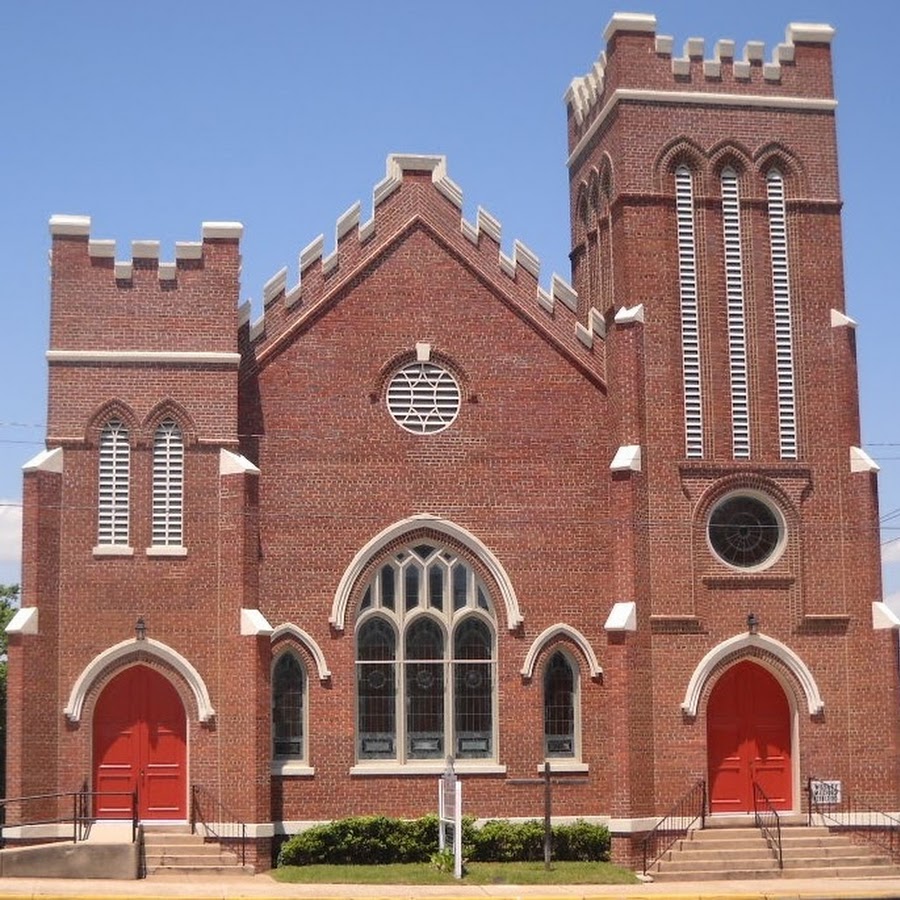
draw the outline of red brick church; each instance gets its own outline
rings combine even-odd
[[[554,789],[554,816],[608,822],[620,854],[698,780],[706,780],[712,815],[748,813],[756,781],[780,810],[803,812],[808,777],[840,781],[844,792],[886,811],[899,809],[897,622],[881,601],[875,464],[860,447],[854,321],[845,312],[830,27],[795,23],[776,48],[690,39],[679,53],[649,15],[615,14],[605,32],[606,50],[566,94],[571,215],[571,282],[541,276],[538,255],[518,241],[501,250],[501,222],[481,208],[472,223],[462,216],[462,192],[443,156],[390,156],[367,222],[356,204],[337,219],[334,252],[318,237],[300,252],[299,273],[277,272],[264,287],[264,312],[255,322],[240,301],[240,223],[209,222],[166,261],[154,240],[123,246],[92,236],[88,217],[53,216],[47,448],[24,466],[23,600],[10,632],[8,797],[92,787],[98,817],[122,817],[126,803],[112,792],[136,789],[144,822],[186,822],[193,795],[212,799],[221,817],[246,824],[261,862],[279,835],[351,813],[414,816],[436,811],[436,783],[449,755],[463,784],[465,812],[482,818],[542,815],[541,768],[578,783]]]

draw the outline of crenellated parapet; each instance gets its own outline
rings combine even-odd
[[[159,240],[132,240],[128,251],[120,253],[116,241],[91,237],[91,220],[88,216],[53,215],[48,223],[53,242],[50,257],[52,306],[50,360],[56,362],[79,355],[161,352],[186,353],[235,352],[234,332],[240,273],[239,241],[244,227],[236,222],[203,222],[200,241],[182,241],[175,244],[174,259],[162,260]]]
[[[784,41],[776,45],[767,56],[764,42],[748,40],[739,56],[734,40],[720,39],[708,48],[704,38],[691,37],[685,41],[680,54],[676,54],[674,37],[656,34],[656,19],[654,15],[614,13],[604,33],[605,49],[587,74],[573,79],[565,95],[570,121],[570,163],[584,144],[621,101],[685,103],[731,106],[738,105],[790,109],[834,109],[830,48],[835,32],[831,25],[794,23],[787,26]]]
[[[578,296],[568,282],[554,272],[547,287],[540,285],[540,259],[522,241],[514,240],[510,254],[501,248],[502,223],[486,210],[478,206],[474,223],[463,217],[463,190],[448,176],[445,156],[393,155],[387,157],[386,176],[374,186],[371,218],[361,222],[361,204],[357,202],[336,220],[334,247],[326,254],[325,237],[320,234],[300,251],[295,284],[288,286],[288,267],[281,268],[263,285],[263,314],[251,323],[249,302],[241,309],[242,347],[260,359],[277,350],[297,328],[302,328],[396,240],[415,224],[424,224],[460,258],[476,266],[479,276],[495,287],[498,294],[515,300],[518,312],[536,323],[596,372],[601,369],[593,339],[605,336],[605,324],[597,311],[592,311],[588,322],[578,320]]]

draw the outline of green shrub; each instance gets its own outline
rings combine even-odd
[[[439,827],[437,815],[430,815],[413,820],[392,819],[382,816],[352,817],[313,827],[295,835],[282,844],[277,861],[277,866],[324,864],[336,865],[427,862],[435,857]],[[514,824],[505,820],[490,820],[477,829],[471,816],[463,819],[463,856],[469,860],[489,862],[534,861],[543,859],[544,827],[537,819]],[[605,861],[609,859],[610,837],[607,828],[579,821],[571,825],[556,826],[553,830],[552,856],[554,860]]]

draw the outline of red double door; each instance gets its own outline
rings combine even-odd
[[[98,818],[131,818],[131,801],[128,795],[137,788],[139,815],[142,820],[186,820],[187,814],[186,717],[183,704],[175,688],[163,675],[143,665],[135,665],[118,674],[103,690],[96,706],[93,732],[94,790],[101,793],[96,797],[95,812]],[[101,792],[118,792],[105,797]]]
[[[707,735],[710,807],[711,813],[746,813],[754,809],[753,781],[758,783],[777,810],[792,809],[791,717],[789,704],[783,689],[774,676],[755,662],[746,661],[736,664],[724,673],[713,688],[707,708]]]

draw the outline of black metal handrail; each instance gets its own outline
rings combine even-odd
[[[138,811],[137,792],[88,791],[86,781],[80,790],[36,794],[10,798],[0,798],[0,849],[6,844],[6,827],[27,827],[53,824],[58,825],[70,823],[69,817],[58,812],[71,799],[71,807],[72,843],[85,840],[95,819],[92,813],[92,797],[103,797],[127,796],[131,798],[132,842],[136,839]],[[31,816],[21,815],[21,807],[32,803],[40,803],[48,812]],[[8,809],[19,805],[20,813],[14,822],[8,821]],[[56,808],[57,815],[48,814],[51,806]]]
[[[191,800],[190,823],[192,833],[197,833],[198,825],[202,826],[204,839],[236,844],[240,847],[241,866],[246,864],[246,824],[240,821],[222,804],[221,800],[200,786],[195,784],[191,788]]]
[[[820,779],[810,776],[807,780],[808,812],[808,825],[814,825],[817,821],[830,830],[848,832],[889,853],[894,862],[900,860],[900,819],[893,815],[875,809],[869,805],[854,802],[852,798],[842,791],[837,799],[833,801],[820,800],[813,786],[822,783]]]
[[[706,782],[702,779],[694,784],[673,806],[645,837],[643,843],[643,870],[645,874],[674,844],[679,838],[684,837],[699,819],[701,829],[705,826],[706,812]]]
[[[753,783],[754,815],[755,826],[761,830],[770,849],[775,851],[777,858],[779,869],[783,869],[783,849],[780,816],[765,792],[755,780]]]

